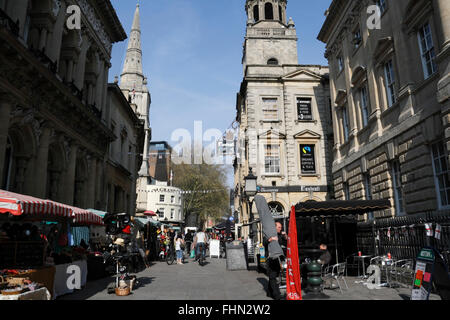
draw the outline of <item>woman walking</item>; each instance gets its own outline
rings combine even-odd
[[[183,264],[182,260],[183,256],[182,243],[183,245],[184,241],[181,234],[178,234],[176,238],[175,246],[177,257],[177,264]]]

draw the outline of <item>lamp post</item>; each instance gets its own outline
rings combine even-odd
[[[252,168],[249,168],[249,173],[245,178],[244,176],[245,183],[244,190],[244,194],[247,201],[249,215],[250,231],[249,237],[253,240],[254,235],[254,231],[253,224],[254,218],[252,210],[253,201],[255,200],[250,201],[250,197],[254,197],[257,193],[257,178],[254,174],[253,176]]]

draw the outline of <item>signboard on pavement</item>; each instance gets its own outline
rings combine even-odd
[[[412,291],[411,300],[428,300],[432,288],[434,268],[435,262],[435,256],[434,252],[432,248],[423,248],[419,253],[417,257],[413,287]]]

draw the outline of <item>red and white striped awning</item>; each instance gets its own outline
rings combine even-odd
[[[15,216],[26,215],[40,217],[52,217],[73,218],[75,224],[88,225],[104,225],[102,218],[89,211],[75,207],[63,204],[50,200],[45,200],[29,196],[2,190],[0,190],[0,214],[10,213]]]
[[[49,200],[45,200],[29,196],[2,190],[0,190],[0,213],[11,213],[12,215],[19,216],[23,214],[29,215],[42,216],[66,217],[67,218],[74,217],[75,215],[73,211],[69,206]]]

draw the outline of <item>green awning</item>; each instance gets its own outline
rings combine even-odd
[[[160,222],[150,218],[136,217],[134,219],[140,227],[144,227],[146,224],[150,223],[156,226],[159,226],[161,224]]]
[[[91,212],[101,217],[101,218],[105,218],[103,217],[108,213],[106,212],[105,212],[93,209],[86,209],[86,210]]]

